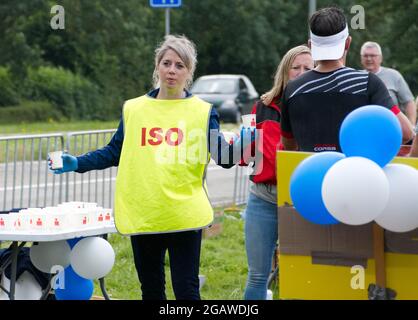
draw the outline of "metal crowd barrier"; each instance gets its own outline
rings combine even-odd
[[[113,167],[103,170],[95,170],[83,174],[71,173],[60,175],[50,174],[46,160],[48,152],[59,150],[65,150],[74,155],[78,155],[101,148],[107,144],[116,130],[105,130],[81,131],[75,132],[48,134],[13,136],[6,136],[0,137],[0,211],[6,212],[20,208],[54,206],[65,201],[76,201],[95,202],[104,207],[112,208],[114,201],[114,183],[116,179],[117,168]],[[236,166],[235,171],[233,192],[222,200],[212,199],[212,205],[240,205],[246,203],[248,197],[249,179],[245,167]]]
[[[37,135],[15,136],[0,137],[0,172],[1,186],[0,191],[1,211],[9,211],[15,208],[52,206],[63,201],[63,177],[59,176],[51,175],[48,171],[46,159],[48,152],[56,150],[62,150],[64,145],[64,136],[61,134],[41,134]]]
[[[87,172],[83,174],[71,173],[66,174],[65,192],[66,196],[66,201],[77,201],[94,202],[101,206],[108,208],[113,208],[114,191],[114,183],[116,179],[117,170],[116,166],[102,170],[96,170]],[[67,134],[66,149],[70,154],[79,155],[98,149],[108,144],[112,136],[116,131],[114,128],[109,130],[102,130],[86,131],[70,132]]]
[[[250,182],[248,174],[247,175],[248,167],[240,166],[236,165],[235,167],[234,188],[233,194],[232,205],[241,205],[246,203],[248,199],[249,193]]]
[[[64,149],[73,154],[79,154],[94,150],[106,145],[116,130],[102,130],[48,134],[0,137],[0,211],[5,212],[20,208],[54,206],[65,201],[80,201],[95,202],[104,207],[113,207],[113,182],[116,178],[116,168],[111,168],[99,171],[93,171],[83,175],[74,173],[59,175],[50,174],[46,160],[48,152]]]

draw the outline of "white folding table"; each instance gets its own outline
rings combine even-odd
[[[31,232],[23,231],[18,231],[6,233],[7,232],[0,232],[0,241],[12,241],[11,250],[11,256],[3,262],[3,265],[0,265],[0,275],[11,263],[11,277],[9,290],[0,286],[0,290],[4,290],[12,301],[15,297],[15,289],[17,266],[18,254],[20,250],[25,244],[27,242],[46,242],[63,240],[67,240],[75,238],[92,236],[105,235],[111,233],[116,233],[117,231],[114,225],[111,225],[90,227],[77,230],[64,230],[60,232],[49,233],[45,232],[37,232],[31,229]],[[106,300],[109,299],[104,284],[104,278],[99,279],[101,290]],[[43,295],[45,299],[49,290],[49,285],[46,291]]]

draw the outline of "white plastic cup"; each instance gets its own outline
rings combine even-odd
[[[27,208],[29,209],[24,209],[19,211],[19,214],[22,215],[26,216],[26,222],[27,230],[32,231],[35,229],[35,214],[38,213],[42,212],[42,209],[38,208]]]
[[[10,230],[15,231],[20,231],[24,230],[23,222],[22,219],[22,215],[17,212],[11,212],[9,215],[9,222]]]
[[[110,225],[113,224],[114,219],[113,217],[113,213],[112,209],[108,208],[105,208],[103,212],[104,218],[104,222],[106,225]]]
[[[63,158],[62,160],[63,151],[53,151],[55,152],[50,152],[48,153],[51,163],[51,169],[55,170],[58,169],[62,169],[63,167]]]
[[[90,223],[90,226],[94,227],[101,226],[103,225],[105,220],[105,216],[103,212],[104,209],[102,207],[98,207],[92,208],[94,207],[86,209],[88,210],[88,211]]]
[[[36,231],[39,232],[43,232],[47,231],[47,224],[46,217],[47,217],[46,213],[42,212],[43,213],[35,213],[31,214],[30,219],[29,217],[30,222],[29,222],[32,226],[31,228]]]
[[[16,215],[16,218],[14,223],[19,225],[18,226],[19,230],[29,230],[29,232],[32,228],[30,217],[32,216],[29,213],[25,212],[24,213],[20,213]]]
[[[45,213],[44,209],[38,208],[30,208],[19,211],[19,215],[26,216],[26,229],[34,232],[43,231],[46,229],[45,222]]]
[[[76,209],[80,209],[84,207],[84,202],[74,201],[70,202],[68,202],[63,205],[65,208]]]
[[[79,209],[74,211],[67,214],[69,225],[74,229],[84,229],[90,226],[90,219],[88,211],[83,209]]]
[[[92,209],[97,208],[97,203],[90,202],[87,202],[83,203],[83,208],[88,209]]]
[[[42,231],[46,231],[47,228],[46,221],[47,212],[43,209],[37,208],[30,208],[26,211],[29,217],[29,224],[33,230]]]
[[[47,224],[49,231],[56,232],[63,230],[67,228],[67,217],[65,213],[51,213],[47,215]]]
[[[238,135],[236,133],[232,132],[221,131],[222,135],[223,134],[225,141],[229,143],[229,144],[233,144],[233,143],[238,137]]]
[[[95,215],[96,224],[99,225],[103,225],[105,222],[105,212],[104,214],[103,210],[98,210]]]
[[[256,115],[254,114],[249,114],[241,116],[244,128],[255,128],[256,126]]]
[[[9,214],[0,214],[0,233],[3,232],[10,231],[11,228],[10,223],[11,219]]]
[[[106,223],[105,222],[105,213],[103,212],[99,212],[97,216],[97,221],[102,224]]]

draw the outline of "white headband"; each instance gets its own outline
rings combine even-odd
[[[330,47],[334,46],[344,40],[346,40],[349,35],[348,27],[346,24],[346,27],[340,32],[336,34],[329,36],[318,36],[314,34],[310,30],[310,34],[311,42],[312,44],[318,47]]]
[[[349,35],[348,30],[348,26],[346,25],[345,29],[338,33],[330,36],[317,36],[311,32],[311,51],[313,60],[317,61],[324,60],[336,60],[342,58],[344,54],[345,46],[345,42]]]

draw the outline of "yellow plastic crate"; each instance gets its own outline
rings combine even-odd
[[[327,299],[364,300],[368,299],[368,285],[375,282],[375,268],[374,259],[367,259],[367,266],[364,270],[364,288],[353,288],[351,284],[359,274],[359,269],[343,266],[312,264],[312,257],[308,256],[281,254],[279,261],[280,272],[279,289],[279,296],[283,299]],[[386,286],[396,291],[396,299],[418,299],[418,255],[412,254],[385,253]],[[292,203],[289,190],[290,177],[297,166],[301,161],[313,153],[299,152],[278,151],[277,157],[278,207]],[[418,158],[402,158],[396,157],[392,163],[403,163],[418,169]]]

